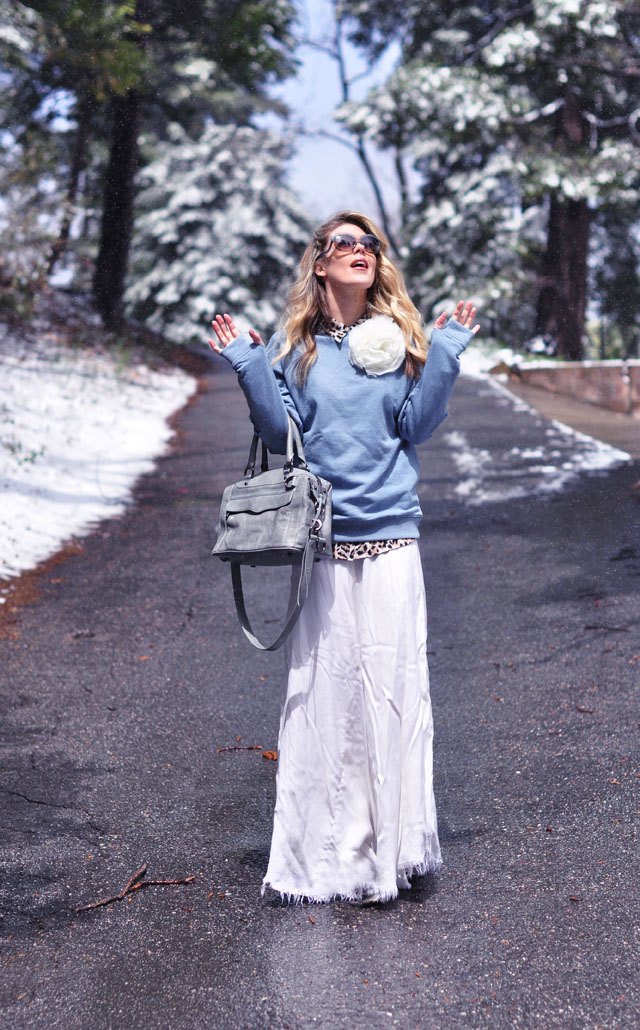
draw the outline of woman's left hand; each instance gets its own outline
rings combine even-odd
[[[221,354],[223,349],[239,336],[239,332],[232,318],[229,314],[225,313],[224,315],[217,314],[211,325],[218,340],[209,338],[208,342],[210,346],[216,353]],[[262,346],[263,342],[259,334],[251,328],[248,333],[253,343],[254,343]]]
[[[474,335],[478,333],[480,326],[479,324],[473,324],[476,313],[476,308],[471,301],[465,302],[459,301],[451,318],[459,323],[464,327],[470,329]],[[449,318],[448,312],[444,311],[438,317],[435,322],[434,328],[439,329],[443,328]]]

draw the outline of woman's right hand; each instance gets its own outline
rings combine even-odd
[[[476,308],[471,301],[459,301],[451,318],[455,321],[459,322],[462,326],[471,330],[474,335],[478,333],[480,326],[479,324],[473,325],[474,320],[476,313]],[[443,328],[449,318],[448,312],[443,311],[435,321],[434,328],[439,329]]]
[[[217,314],[212,324],[217,340],[209,338],[208,342],[211,347],[216,353],[221,354],[224,348],[239,336],[239,332],[233,320],[230,315],[225,313],[224,315]],[[262,346],[263,342],[258,333],[251,329],[249,335],[253,342]]]

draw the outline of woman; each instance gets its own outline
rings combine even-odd
[[[416,490],[419,469],[415,445],[429,438],[443,419],[459,368],[458,357],[477,329],[473,304],[460,302],[450,320],[444,311],[436,321],[430,348],[399,272],[387,256],[387,241],[369,217],[351,211],[340,213],[319,228],[302,258],[300,275],[291,291],[284,329],[265,348],[258,333],[239,334],[230,315],[216,315],[212,348],[232,363],[248,402],[252,421],[268,448],[281,454],[285,449],[288,412],[300,427],[308,466],[333,485],[333,557],[315,563],[308,599],[287,646],[288,686],[280,726],[277,792],[271,853],[264,883],[290,900],[328,901],[338,897],[365,903],[386,902],[410,886],[409,876],[435,870],[441,864],[432,781],[432,724],[426,651],[426,602],[417,539],[421,513]]]

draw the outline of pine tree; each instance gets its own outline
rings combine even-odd
[[[588,276],[588,256],[594,218],[598,211],[637,203],[640,192],[640,9],[634,0],[502,0],[489,4],[415,2],[343,0],[340,8],[355,19],[354,37],[376,53],[392,33],[403,42],[403,62],[386,86],[372,92],[366,103],[343,108],[339,116],[357,133],[365,132],[376,142],[410,155],[421,178],[421,194],[411,213],[406,234],[408,272],[429,306],[461,286],[485,297],[497,332],[522,338],[537,332],[554,335],[559,353],[571,359],[582,355]]]
[[[113,100],[111,148],[105,178],[102,228],[94,278],[95,301],[106,325],[114,325],[120,320],[133,224],[136,173],[139,159],[139,140],[147,117],[165,125],[167,116],[175,117],[186,111],[193,126],[194,116],[203,124],[214,100],[223,91],[234,94],[235,120],[245,121],[261,99],[265,102],[264,88],[269,82],[288,73],[292,67],[287,47],[292,9],[286,0],[269,3],[264,0],[192,0],[187,7],[179,0],[136,0],[133,22],[148,32],[139,32],[139,45],[145,49],[150,78]],[[193,99],[187,95],[194,78],[193,64],[204,61],[207,81]]]
[[[63,204],[55,197],[61,216],[41,273],[51,272],[66,245],[79,196],[82,174],[89,160],[92,147],[105,133],[104,111],[110,96],[123,95],[143,74],[143,60],[130,25],[133,3],[98,3],[94,0],[35,0],[31,3],[10,3],[0,0],[0,62],[2,89],[0,125],[5,131],[5,165],[13,182],[21,181],[26,193],[37,194],[39,181],[45,174],[66,181]],[[49,218],[50,236],[55,220]]]
[[[158,146],[156,159],[143,170],[132,262],[132,275],[127,297],[130,313],[178,343],[203,342],[210,333],[210,323],[215,313],[227,311],[242,317],[264,334],[273,329],[285,300],[288,280],[292,280],[302,251],[312,232],[306,215],[284,181],[283,161],[286,155],[282,142],[269,134],[247,126],[207,126],[197,141],[192,140],[179,125],[170,127],[170,138]]]
[[[0,11],[7,14],[8,26],[0,36],[0,69],[7,72],[0,85],[7,100],[4,125],[12,134],[11,146],[32,152],[36,136],[47,138],[56,154],[58,173],[66,166],[68,179],[67,202],[58,237],[47,263],[51,269],[66,243],[72,211],[78,199],[82,171],[106,143],[107,159],[104,167],[101,228],[93,281],[95,301],[106,325],[115,326],[120,320],[135,206],[136,174],[141,163],[140,142],[166,139],[169,124],[178,119],[195,139],[212,119],[222,123],[247,124],[257,111],[273,105],[268,96],[268,85],[292,71],[290,28],[294,10],[289,0],[194,0],[125,0],[117,3],[94,0],[37,0],[15,4],[0,0]],[[66,113],[67,130],[51,128],[62,103]]]

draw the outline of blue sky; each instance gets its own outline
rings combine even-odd
[[[291,163],[289,174],[291,184],[313,216],[321,220],[342,206],[354,207],[377,217],[378,213],[370,186],[367,182],[357,156],[344,145],[318,136],[319,129],[339,133],[340,129],[330,116],[342,97],[335,62],[327,55],[306,46],[297,53],[302,65],[298,75],[273,92],[291,108],[291,121],[303,123],[308,136],[297,141],[296,154]],[[397,57],[397,48],[391,47],[374,67],[368,70],[370,62],[348,43],[345,48],[349,77],[367,72],[353,87],[353,99],[363,98],[369,89],[387,78]],[[296,0],[300,14],[298,34],[321,41],[332,34],[332,0]],[[395,207],[395,181],[391,164],[385,155],[372,151],[379,176],[391,210]]]

